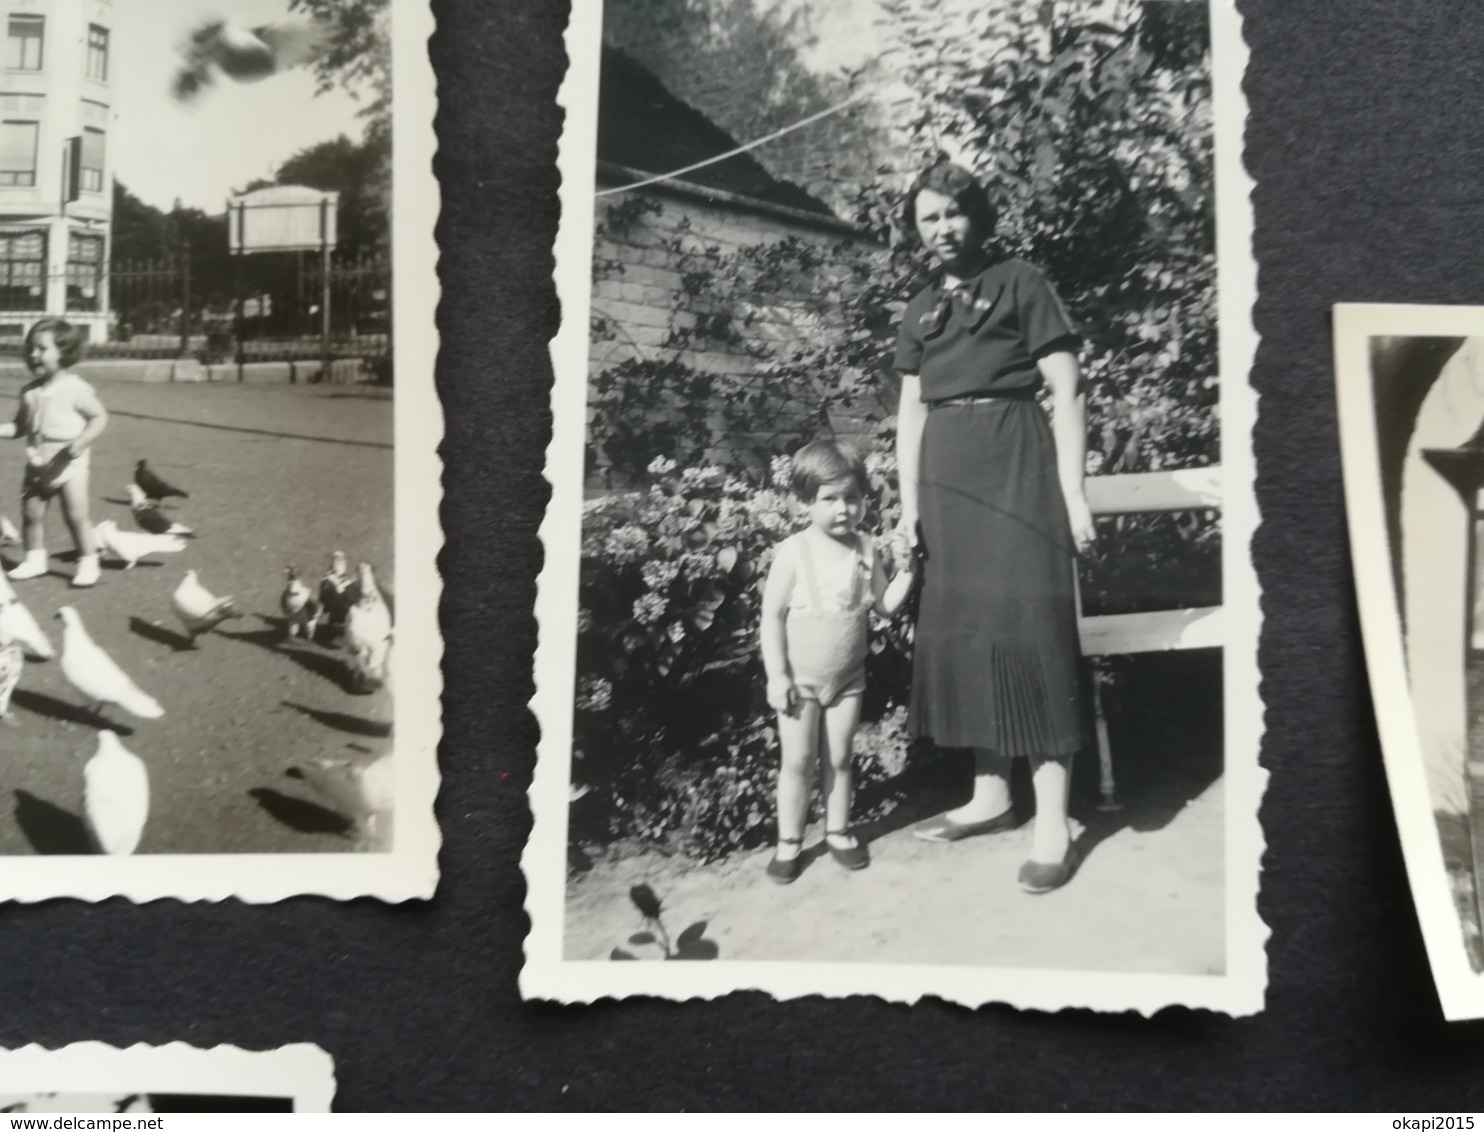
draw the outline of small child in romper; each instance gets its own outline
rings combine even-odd
[[[24,358],[35,379],[21,388],[17,415],[12,423],[0,425],[0,438],[25,438],[27,463],[22,482],[24,561],[7,575],[17,581],[48,574],[48,558],[44,543],[45,518],[52,498],[60,497],[62,511],[79,553],[72,586],[95,586],[100,576],[98,549],[89,511],[90,447],[107,425],[108,416],[91,385],[70,370],[81,357],[86,332],[59,318],[43,318],[32,326],[25,341]]]
[[[856,530],[864,514],[868,480],[862,459],[854,450],[827,440],[807,444],[793,457],[792,492],[809,510],[810,526],[779,544],[763,590],[761,636],[769,705],[778,711],[781,762],[777,792],[778,846],[766,874],[778,884],[792,883],[802,871],[801,853],[814,765],[823,741],[825,759],[820,759],[826,812],[826,846],[836,861],[849,870],[868,866],[869,852],[850,830],[852,740],[858,724],[868,642],[868,613],[873,607],[884,616],[894,615],[909,595],[914,581],[912,559],[904,554],[897,575],[888,582],[880,552]]]

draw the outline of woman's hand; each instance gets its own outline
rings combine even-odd
[[[904,508],[896,525],[893,537],[894,542],[900,540],[907,548],[915,548],[919,543],[918,526],[918,516]]]
[[[1096,542],[1096,529],[1093,517],[1085,495],[1078,495],[1066,500],[1069,522],[1075,546],[1078,553],[1085,553]]]
[[[767,701],[773,709],[784,715],[792,715],[796,709],[798,701],[797,691],[791,677],[785,674],[769,677],[767,685]]]

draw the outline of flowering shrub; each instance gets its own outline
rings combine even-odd
[[[671,844],[704,861],[769,841],[774,835],[774,794],[778,763],[777,737],[757,641],[763,581],[776,546],[805,521],[784,490],[790,468],[786,457],[773,460],[770,483],[759,486],[710,466],[681,468],[663,457],[649,464],[650,487],[596,499],[584,509],[575,726],[575,786],[585,800],[574,816],[576,838],[637,837]],[[905,711],[892,697],[907,688],[909,614],[875,625],[856,766],[858,790],[892,779],[906,766]],[[868,463],[879,501],[867,521],[868,533],[889,530],[896,519],[895,497],[884,485],[895,472],[889,457],[876,455]]]

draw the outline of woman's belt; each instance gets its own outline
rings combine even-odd
[[[991,393],[980,393],[957,396],[927,402],[930,409],[1007,401],[1018,402],[1033,402],[1036,398],[1037,390],[1034,386]]]

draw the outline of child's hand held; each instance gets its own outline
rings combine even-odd
[[[770,707],[783,714],[790,714],[795,708],[797,701],[797,692],[791,677],[787,675],[777,675],[769,678],[767,686],[767,699]]]

